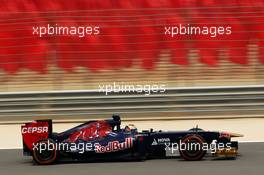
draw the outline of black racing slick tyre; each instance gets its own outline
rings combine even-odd
[[[184,149],[180,149],[179,151],[181,156],[184,160],[191,161],[196,161],[200,160],[205,156],[206,152],[206,150],[203,150],[203,144],[206,143],[204,139],[199,135],[187,135],[187,136],[181,139],[181,144],[183,144],[185,145]]]
[[[56,146],[55,142],[51,139],[43,139],[45,140],[41,140],[36,144],[38,145],[36,149],[33,149],[32,154],[33,159],[36,163],[40,165],[44,165],[53,164],[57,159],[57,153]]]

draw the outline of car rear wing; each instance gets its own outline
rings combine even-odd
[[[23,151],[24,155],[31,155],[31,153],[34,147],[34,145],[36,145],[38,141],[49,138],[51,136],[52,132],[52,120],[37,120],[32,122],[26,123],[25,124],[21,126],[21,131],[23,143]]]

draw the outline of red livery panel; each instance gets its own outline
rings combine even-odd
[[[21,126],[21,130],[24,144],[26,145],[28,149],[32,150],[33,146],[33,143],[35,143],[43,139],[44,139],[48,138],[49,134],[49,123],[48,121],[38,122],[34,121],[36,122],[26,123],[25,125]]]

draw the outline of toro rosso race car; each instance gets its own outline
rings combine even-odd
[[[24,124],[21,128],[23,143],[23,151],[24,155],[30,155],[37,164],[51,164],[59,160],[68,159],[81,161],[114,160],[114,159],[141,160],[159,158],[180,157],[185,160],[192,161],[202,160],[206,154],[216,158],[237,158],[238,142],[230,140],[233,137],[241,137],[242,135],[233,133],[205,131],[197,127],[186,131],[174,131],[166,132],[162,131],[144,130],[139,132],[134,125],[128,125],[121,129],[121,120],[118,115],[114,115],[112,119],[106,120],[89,121],[70,129],[60,133],[54,133],[52,130],[52,120],[37,120],[33,122]]]

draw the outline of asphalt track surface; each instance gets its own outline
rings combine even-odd
[[[22,157],[22,150],[0,150],[0,175],[28,175],[32,174],[49,175],[78,175],[80,174],[87,175],[140,175],[144,174],[151,175],[163,175],[167,174],[174,175],[183,175],[187,174],[194,175],[230,175],[228,174],[237,175],[264,175],[264,143],[241,143],[239,151],[241,155],[235,160],[213,160],[207,157],[205,160],[193,162],[184,161],[178,158],[174,159],[169,159],[149,160],[137,162],[108,162],[86,163],[79,163],[73,162],[54,164],[56,165],[41,166],[35,165],[30,157]]]

